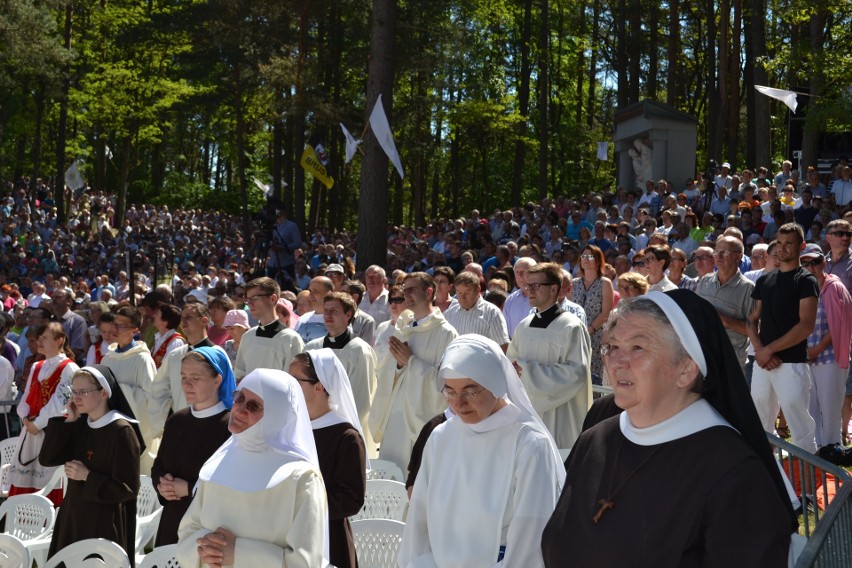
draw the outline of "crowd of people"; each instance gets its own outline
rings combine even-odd
[[[768,430],[832,461],[846,459],[852,404],[850,345],[852,338],[852,172],[844,159],[828,176],[811,169],[801,177],[788,161],[774,177],[764,168],[732,172],[730,165],[678,188],[668,181],[556,199],[429,223],[426,227],[389,226],[387,263],[355,271],[355,232],[315,230],[304,239],[285,209],[270,205],[268,234],[241,235],[239,219],[219,213],[142,205],[128,209],[123,227],[115,227],[113,196],[88,191],[72,197],[68,224],[58,226],[49,187],[11,184],[0,208],[0,288],[2,299],[0,400],[17,401],[17,417],[6,415],[7,436],[21,430],[19,461],[12,466],[13,492],[37,491],[64,464],[74,518],[93,506],[104,519],[126,519],[138,488],[128,479],[151,472],[165,512],[156,544],[178,543],[181,562],[190,565],[320,565],[323,558],[340,567],[357,565],[348,518],[361,508],[370,458],[388,460],[406,470],[411,506],[399,566],[556,565],[566,555],[582,558],[605,549],[595,526],[641,526],[650,513],[677,521],[678,515],[646,501],[643,491],[660,494],[659,475],[687,459],[707,488],[742,495],[743,487],[715,485],[735,468],[745,472],[754,502],[741,500],[743,512],[765,511],[763,537],[722,550],[718,543],[748,532],[717,511],[695,526],[654,525],[636,534],[635,548],[662,565],[749,557],[756,565],[786,557],[794,509],[761,432]],[[88,536],[111,538],[132,552],[132,526],[112,522],[112,533],[93,526],[80,534],[68,531],[69,519],[51,549]],[[116,467],[90,455],[98,444],[118,444],[136,467]],[[96,484],[111,489],[110,503],[92,504],[80,498]],[[615,394],[592,403],[595,384],[611,387]],[[264,511],[269,500],[286,500],[287,510]],[[623,563],[624,550],[612,550],[608,565]],[[676,501],[712,506],[685,494]],[[557,450],[574,449],[563,467]]]

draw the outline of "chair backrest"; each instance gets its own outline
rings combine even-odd
[[[374,459],[370,460],[371,471],[367,473],[367,479],[370,480],[386,479],[405,483],[405,477],[401,469],[394,463],[388,460]]]
[[[141,517],[149,515],[162,506],[159,502],[151,477],[146,475],[140,475],[140,486],[137,498],[137,517]]]
[[[351,527],[357,556],[360,568],[395,568],[399,548],[405,526],[403,522],[386,519],[366,519],[351,522]]]
[[[0,465],[10,464],[14,458],[19,440],[18,436],[17,437],[9,438],[0,441]]]
[[[9,490],[8,473],[15,455],[19,438],[15,437],[0,441],[0,497],[7,497]]]
[[[46,536],[52,531],[56,513],[52,503],[44,496],[32,494],[24,494],[8,498],[0,507],[0,518],[5,518],[5,533],[11,534],[25,542]]]
[[[31,568],[32,560],[29,551],[21,540],[9,534],[0,534],[0,567],[7,568]]]
[[[177,548],[177,544],[157,547],[150,553],[146,555],[138,565],[138,568],[180,568],[180,565],[176,558]]]
[[[404,484],[396,481],[388,480],[368,480],[366,485],[365,504],[359,513],[349,518],[352,521],[366,519],[389,519],[399,521],[404,521],[408,500],[407,492]]]
[[[59,551],[47,561],[43,568],[55,568],[64,563],[66,567],[81,568],[130,568],[130,561],[125,551],[116,543],[106,539],[99,538],[82,540],[67,546]]]
[[[63,497],[67,490],[67,476],[66,478],[64,467],[57,467],[52,476],[45,487],[34,493],[47,497],[55,489],[61,487],[63,490]]]
[[[146,546],[153,540],[157,533],[163,510],[161,506],[149,515],[141,517],[137,516],[135,542],[135,550],[137,555],[142,555]]]

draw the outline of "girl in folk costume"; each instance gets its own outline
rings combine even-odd
[[[49,556],[75,542],[91,538],[102,538],[114,541],[126,550],[133,566],[136,524],[136,502],[140,481],[140,455],[145,448],[141,433],[127,400],[109,368],[103,365],[82,367],[72,378],[71,400],[67,408],[67,417],[51,418],[45,430],[45,439],[39,458],[43,463],[63,467],[68,479],[68,489],[52,534]]]
[[[116,341],[115,314],[109,312],[101,314],[98,324],[98,329],[100,333],[100,338],[97,342],[90,346],[86,360],[86,365],[100,364],[110,345]]]
[[[46,358],[33,364],[23,396],[17,408],[23,426],[14,458],[11,465],[9,476],[11,486],[9,495],[32,493],[45,487],[52,476],[55,468],[43,466],[38,459],[39,452],[44,441],[43,431],[50,418],[62,416],[69,398],[71,378],[79,368],[73,361],[73,355],[67,345],[67,338],[61,324],[57,322],[50,322],[43,327],[38,336],[38,351]],[[62,502],[62,490],[58,489],[47,495],[57,506]]]
[[[176,330],[180,324],[181,316],[181,310],[175,306],[167,304],[161,304],[154,310],[153,325],[157,330],[152,351],[152,355],[156,368],[160,368],[166,355],[175,349],[186,344],[186,339],[180,334]]]

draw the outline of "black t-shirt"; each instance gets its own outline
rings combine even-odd
[[[799,301],[806,298],[819,296],[819,288],[816,277],[800,266],[794,270],[783,272],[776,270],[760,277],[757,281],[752,295],[753,299],[762,301],[760,325],[760,338],[765,346],[784,335],[799,322]],[[803,363],[807,361],[807,340],[805,339],[790,348],[774,353],[785,363]]]

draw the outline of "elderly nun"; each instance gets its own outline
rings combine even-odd
[[[480,335],[462,335],[450,343],[441,361],[435,387],[443,393],[454,415],[433,431],[426,444],[421,467],[414,487],[398,562],[401,568],[486,568],[494,566],[533,568],[543,565],[539,543],[543,528],[554,507],[565,476],[555,442],[535,412],[512,365],[495,342]]]
[[[258,369],[245,376],[235,394],[229,421],[230,439],[210,457],[200,470],[193,500],[178,529],[177,558],[183,568],[204,566],[246,568],[285,566],[289,568],[315,568],[327,565],[327,513],[326,498],[315,445],[303,395],[297,381],[283,370]]]
[[[726,566],[786,566],[791,534],[796,530],[796,520],[783,480],[750,397],[739,363],[716,310],[711,304],[687,289],[653,293],[622,303],[608,331],[608,343],[603,345],[603,358],[614,389],[615,404],[626,411],[595,425],[581,435],[566,462],[567,480],[556,509],[543,534],[542,547],[546,566],[657,567]]]

